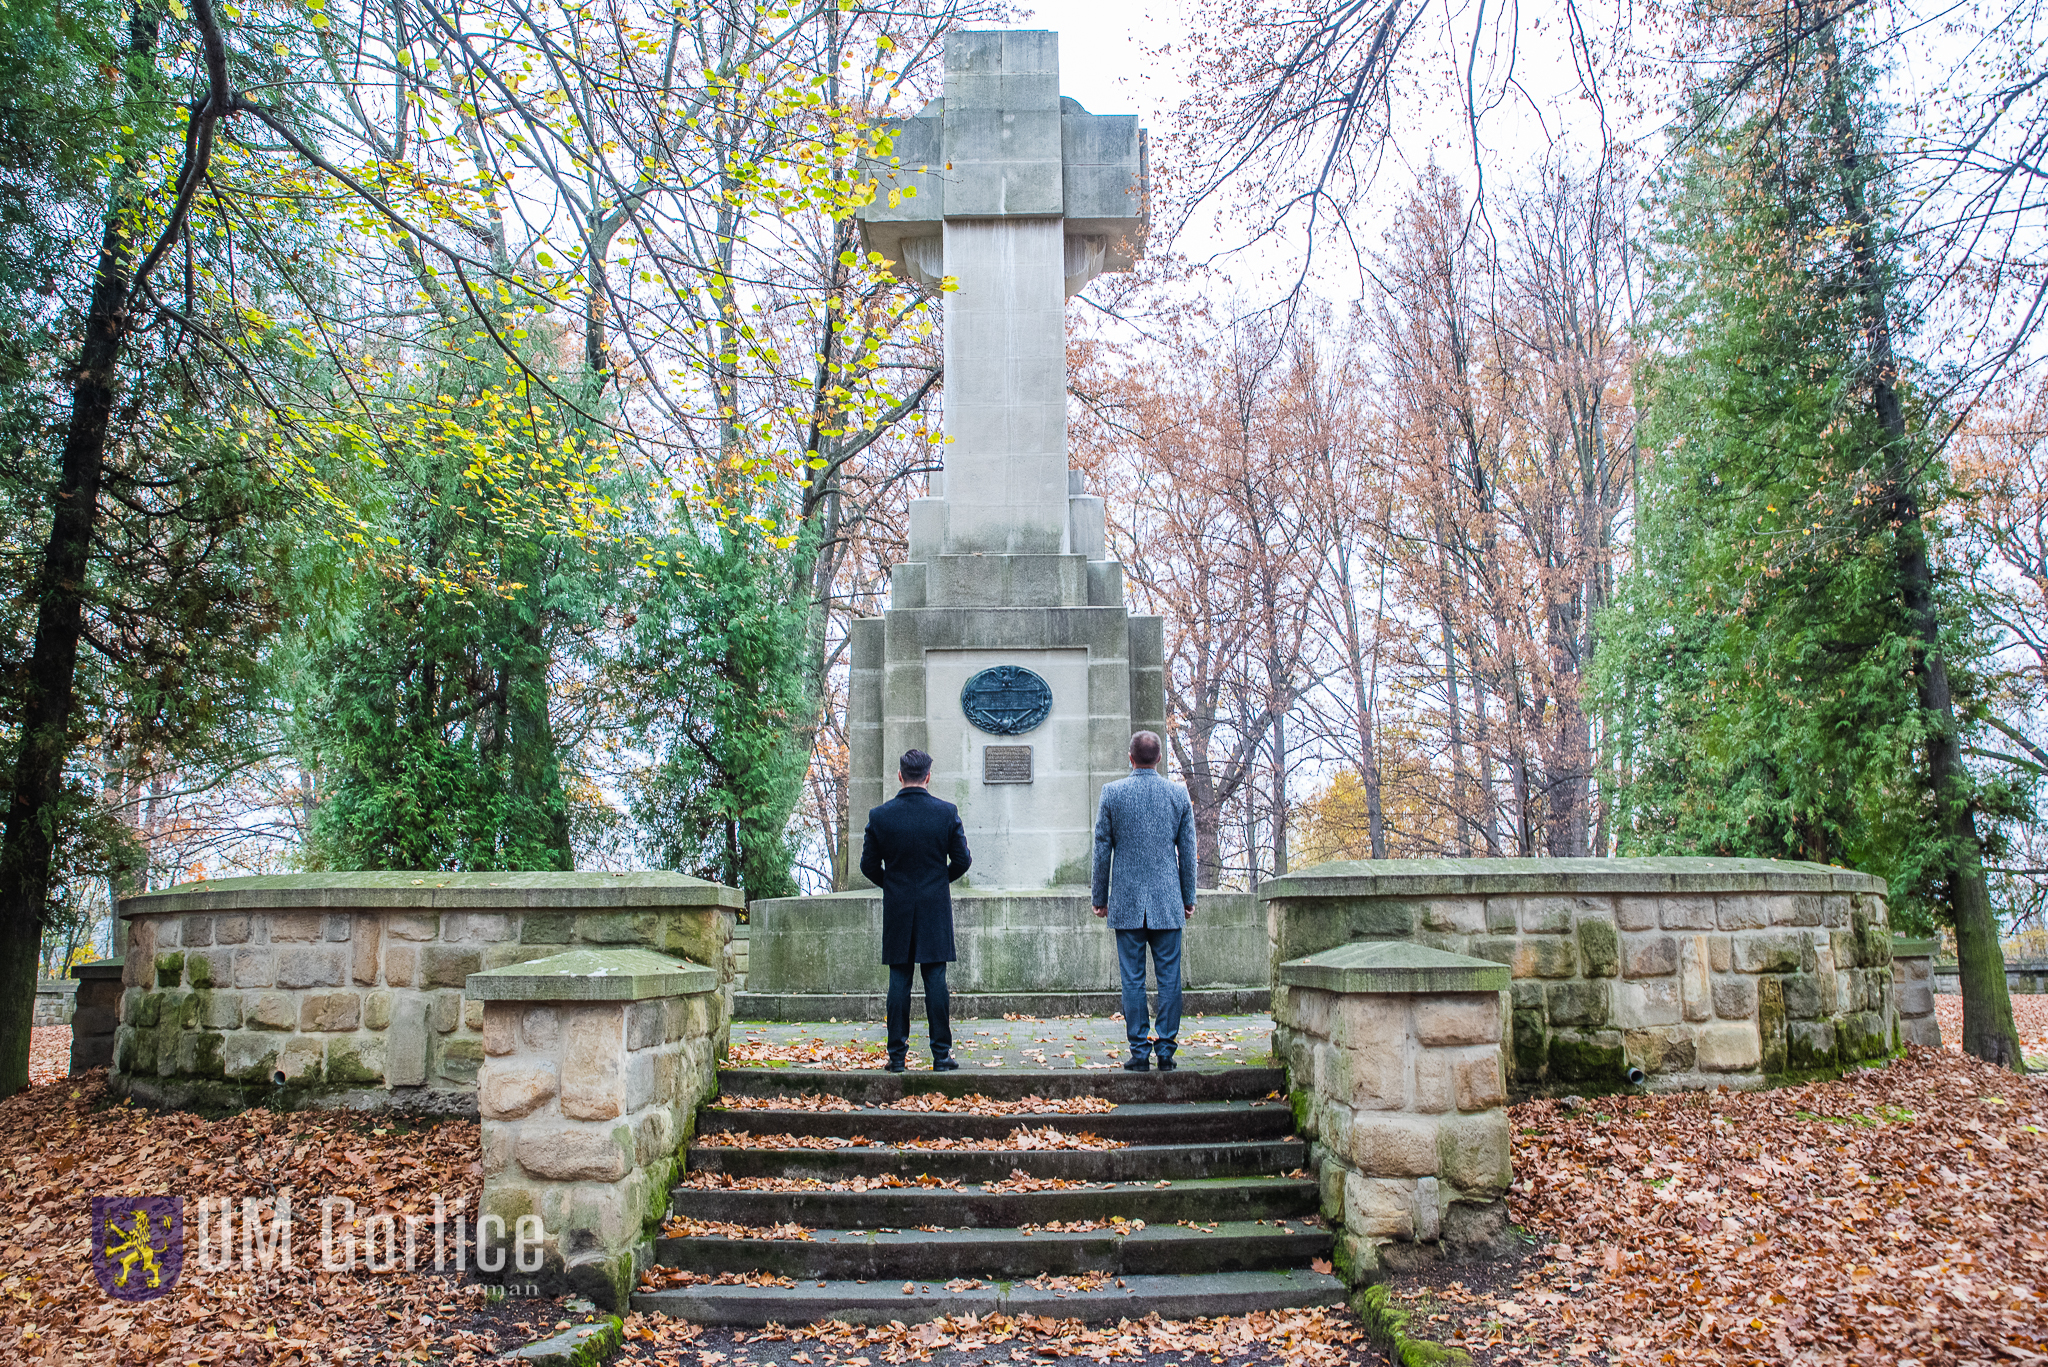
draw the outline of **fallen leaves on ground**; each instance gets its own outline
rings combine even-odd
[[[426,1127],[390,1126],[358,1114],[253,1110],[216,1121],[107,1103],[104,1071],[96,1071],[0,1100],[0,1222],[8,1231],[6,1261],[0,1276],[0,1361],[15,1363],[238,1363],[299,1364],[416,1360],[433,1353],[458,1363],[485,1360],[500,1348],[495,1338],[449,1325],[473,1312],[482,1288],[460,1288],[428,1271],[380,1273],[320,1271],[321,1197],[344,1197],[355,1202],[358,1260],[369,1215],[426,1215],[421,1247],[430,1244],[434,1194],[474,1215],[480,1190],[479,1131],[474,1122],[448,1121]],[[167,1195],[184,1197],[185,1259],[176,1287],[157,1300],[130,1304],[104,1295],[93,1273],[89,1197]],[[240,1252],[242,1200],[256,1200],[267,1223],[276,1194],[288,1189],[295,1219],[292,1263],[245,1270]],[[237,1241],[226,1271],[211,1270],[198,1227],[199,1199],[234,1202]],[[210,1246],[218,1259],[220,1222],[214,1205]],[[346,1216],[337,1208],[337,1251]]]
[[[2048,994],[2014,994],[2010,997],[2023,1056],[2037,1063],[2048,1059]],[[1936,996],[1936,1015],[1941,1031],[1944,1048],[1951,1052],[1960,1053],[1963,1034],[1963,1010],[1961,996]]]
[[[709,1285],[790,1288],[796,1283],[788,1277],[765,1272],[705,1274],[656,1266],[642,1273],[639,1289],[643,1291],[659,1291],[672,1288]]]
[[[960,1186],[958,1179],[939,1179],[926,1174],[907,1179],[895,1174],[885,1174],[874,1177],[856,1177],[830,1182],[820,1180],[771,1177],[735,1177],[729,1173],[699,1172],[690,1174],[681,1181],[680,1186],[703,1190],[724,1190],[786,1192],[809,1191],[856,1192],[914,1187],[954,1189]]]
[[[716,1148],[781,1150],[794,1149],[830,1150],[869,1146],[870,1142],[863,1136],[799,1136],[787,1133],[771,1134],[756,1134],[745,1131],[719,1131],[700,1135],[692,1141],[692,1148]]]
[[[671,1215],[663,1222],[663,1237],[675,1239],[702,1238],[724,1238],[730,1240],[771,1240],[812,1241],[813,1230],[800,1224],[786,1223],[762,1226],[745,1225],[731,1222],[707,1221]]]
[[[1020,1169],[1013,1168],[1008,1178],[983,1184],[982,1190],[989,1193],[1007,1193],[1090,1189],[1099,1185],[1089,1181],[1034,1177]],[[1113,1187],[1116,1183],[1106,1183],[1104,1187]]]
[[[1027,1236],[1040,1232],[1077,1234],[1109,1231],[1120,1236],[1136,1233],[1146,1228],[1143,1220],[1126,1219],[1122,1217],[1112,1217],[1106,1220],[1055,1221],[1042,1224],[1026,1224],[1020,1227],[1020,1233]]]
[[[1786,1089],[1603,1099],[1573,1113],[1548,1100],[1514,1107],[1516,1181],[1508,1201],[1515,1220],[1555,1243],[1548,1262],[1505,1298],[1480,1297],[1458,1321],[1472,1343],[1495,1342],[1496,1362],[1592,1355],[1617,1363],[1850,1363],[1941,1364],[2034,1359],[2048,1347],[2048,1085],[1956,1055],[1917,1047],[1892,1066]]]
[[[803,1093],[796,1096],[762,1097],[732,1096],[721,1095],[713,1104],[716,1109],[740,1111],[764,1110],[796,1112],[847,1112],[856,1109],[853,1103],[845,1098],[824,1093]]]
[[[819,1036],[808,1040],[774,1043],[755,1037],[731,1042],[726,1067],[739,1067],[770,1065],[793,1066],[830,1071],[879,1070],[887,1060],[884,1046],[830,1042]]]
[[[1045,1098],[1033,1095],[1013,1100],[997,1100],[974,1092],[957,1098],[936,1093],[921,1093],[891,1102],[863,1108],[840,1096],[820,1093],[805,1093],[795,1097],[743,1097],[721,1096],[714,1106],[730,1111],[849,1112],[861,1109],[915,1113],[939,1113],[984,1116],[1105,1114],[1116,1109],[1116,1103],[1100,1097]]]
[[[880,1109],[926,1113],[951,1113],[990,1116],[1053,1114],[1103,1114],[1116,1109],[1116,1104],[1102,1097],[1090,1096],[1063,1098],[1047,1098],[1031,1095],[1020,1099],[1004,1101],[974,1093],[959,1097],[949,1097],[934,1093],[920,1093],[886,1105]]]
[[[693,1147],[756,1150],[785,1150],[792,1149],[835,1150],[859,1147],[885,1147],[922,1151],[999,1152],[1033,1150],[1105,1151],[1129,1147],[1125,1141],[1103,1139],[1087,1132],[1073,1135],[1052,1127],[1019,1127],[1003,1138],[912,1138],[888,1144],[861,1136],[799,1136],[791,1134],[758,1134],[742,1131],[723,1131],[700,1135],[693,1143]]]
[[[29,1072],[31,1086],[53,1082],[68,1076],[72,1031],[69,1025],[32,1026]]]
[[[837,1321],[798,1327],[775,1326],[734,1338],[736,1343],[798,1345],[790,1361],[822,1367],[870,1367],[874,1361],[893,1364],[930,1360],[936,1350],[967,1354],[1006,1345],[1016,1362],[1027,1355],[1043,1360],[1070,1357],[1105,1362],[1173,1354],[1186,1360],[1227,1358],[1240,1362],[1269,1361],[1295,1367],[1338,1367],[1379,1360],[1355,1318],[1342,1309],[1260,1311],[1244,1316],[1177,1321],[1151,1318],[1090,1327],[1076,1321],[1033,1315],[951,1316],[913,1325],[856,1326]],[[654,1316],[634,1315],[627,1320],[628,1353],[667,1362],[706,1335],[700,1326]],[[945,1284],[948,1291],[981,1290],[979,1281],[959,1279]]]

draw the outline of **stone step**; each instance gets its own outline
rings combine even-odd
[[[865,1107],[849,1111],[701,1109],[698,1118],[699,1134],[729,1131],[806,1136],[863,1136],[882,1143],[898,1143],[906,1139],[948,1137],[965,1139],[1002,1138],[1021,1126],[1036,1128],[1049,1126],[1070,1132],[1090,1132],[1104,1138],[1136,1143],[1162,1138],[1179,1143],[1250,1142],[1288,1137],[1295,1130],[1292,1111],[1285,1101],[1258,1100],[1184,1103],[1130,1102],[1103,1113],[1064,1114],[1056,1112],[997,1116],[941,1112],[906,1112]]]
[[[885,1016],[886,999],[883,993],[814,994],[740,991],[734,995],[734,1022],[808,1022],[882,1020]],[[1107,1018],[1121,1010],[1121,993],[1114,989],[1089,992],[952,993],[950,1014],[956,1023],[969,1019],[992,1019],[1015,1014],[1046,1019],[1077,1016]],[[1183,992],[1183,1011],[1185,1016],[1262,1014],[1270,1010],[1271,993],[1266,987],[1190,989]],[[913,993],[912,1019],[922,1020],[924,1012],[921,991]]]
[[[748,1327],[838,1320],[856,1324],[919,1323],[944,1316],[1033,1315],[1098,1324],[1156,1314],[1168,1319],[1243,1315],[1254,1311],[1342,1304],[1345,1288],[1334,1277],[1306,1270],[1122,1276],[1089,1289],[1017,1280],[952,1291],[939,1281],[886,1281],[803,1281],[792,1287],[700,1286],[634,1294],[631,1300],[633,1310],[684,1318],[699,1324]]]
[[[1039,1190],[989,1192],[974,1186],[885,1188],[863,1191],[816,1188],[788,1191],[677,1187],[672,1190],[671,1212],[694,1219],[759,1226],[791,1222],[813,1227],[914,1229],[920,1226],[994,1228],[1122,1217],[1152,1225],[1308,1217],[1320,1207],[1316,1181],[1291,1177],[1263,1176],[1182,1180],[1159,1186],[1150,1181]]]
[[[1116,1104],[1239,1101],[1285,1098],[1286,1079],[1281,1068],[1250,1066],[1203,1069],[1188,1066],[1169,1073],[1066,1069],[964,1069],[942,1073],[923,1072],[889,1073],[883,1069],[841,1071],[786,1068],[723,1069],[719,1075],[721,1093],[731,1096],[792,1097],[815,1092],[837,1095],[859,1105],[898,1101],[909,1095],[932,1093],[956,1097],[977,1094],[1000,1100],[1019,1100],[1032,1095],[1050,1098],[1100,1096]]]
[[[844,1149],[689,1147],[686,1163],[687,1172],[725,1173],[737,1177],[778,1177],[838,1181],[856,1177],[925,1174],[942,1179],[976,1183],[1001,1180],[1019,1169],[1034,1177],[1071,1180],[1129,1182],[1262,1175],[1300,1169],[1307,1163],[1307,1145],[1298,1139],[1259,1142],[1134,1145],[1119,1149],[1038,1149],[960,1150],[907,1148],[883,1145]]]
[[[1112,1229],[1084,1232],[1022,1231],[1018,1229],[880,1230],[817,1229],[807,1239],[664,1238],[656,1244],[655,1263],[710,1275],[761,1271],[801,1279],[892,1279],[1015,1278],[1100,1271],[1129,1276],[1308,1268],[1312,1259],[1329,1257],[1333,1236],[1325,1229],[1299,1221],[1234,1221],[1196,1227],[1163,1224],[1121,1234]]]

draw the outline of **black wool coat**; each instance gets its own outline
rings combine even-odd
[[[860,866],[864,876],[883,891],[883,929],[882,962],[890,964],[952,962],[956,957],[949,884],[969,871],[971,858],[957,808],[920,787],[904,787],[894,799],[870,810]]]

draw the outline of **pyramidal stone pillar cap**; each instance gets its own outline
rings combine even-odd
[[[478,1001],[622,1002],[705,993],[717,989],[719,976],[709,967],[676,960],[644,948],[578,948],[545,958],[471,974],[466,978],[465,997]]]
[[[1509,966],[1404,941],[1356,941],[1281,964],[1278,977],[1282,985],[1354,994],[1499,992],[1509,989],[1511,976]]]

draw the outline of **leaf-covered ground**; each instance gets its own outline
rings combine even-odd
[[[2011,999],[2023,1055],[2033,1067],[2048,1068],[2048,995],[2032,994],[2014,994]],[[1960,1052],[1962,1032],[1962,1000],[1960,996],[1938,996],[1936,1000],[1936,1011],[1945,1047],[1953,1052]]]
[[[1906,1060],[1834,1081],[1774,1091],[1599,1099],[1574,1112],[1551,1100],[1514,1107],[1516,1177],[1511,1212],[1548,1247],[1516,1281],[1486,1290],[1433,1275],[1422,1297],[1433,1327],[1492,1363],[1580,1360],[1634,1364],[1947,1364],[2039,1361],[2048,1351],[2048,1080],[2020,1077],[1944,1051],[1914,1049]]]
[[[52,1082],[62,1078],[68,1073],[71,1038],[71,1028],[67,1025],[33,1027],[31,1034],[30,1077],[32,1083]]]
[[[1129,1053],[1123,1018],[1011,1016],[1000,1019],[955,1019],[953,1053],[965,1068],[1010,1070],[1117,1069]],[[886,1029],[881,1022],[832,1022],[824,1024],[736,1022],[731,1036],[734,1066],[794,1067],[837,1070],[881,1068],[886,1059]],[[1269,1063],[1271,1017],[1263,1015],[1229,1016],[1185,1017],[1179,1036],[1179,1061],[1187,1067]],[[922,1020],[913,1020],[908,1063],[912,1071],[930,1067],[929,1046]]]
[[[477,1125],[459,1120],[410,1131],[357,1115],[252,1111],[218,1121],[107,1104],[103,1072],[40,1085],[0,1103],[0,1226],[6,1229],[6,1255],[0,1262],[0,1362],[25,1364],[350,1363],[415,1359],[434,1349],[448,1362],[487,1361],[501,1346],[493,1335],[470,1328],[477,1296],[431,1273],[321,1273],[317,1200],[324,1195],[349,1198],[360,1213],[431,1214],[435,1192],[451,1203],[466,1196],[473,1212],[480,1189]],[[179,1194],[193,1222],[198,1198],[269,1201],[288,1189],[295,1209],[293,1266],[244,1271],[236,1255],[228,1272],[204,1270],[188,1223],[185,1268],[174,1290],[160,1299],[131,1305],[104,1295],[91,1268],[90,1196]]]

